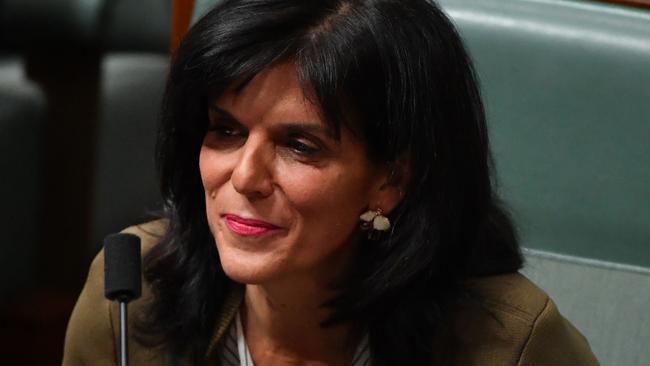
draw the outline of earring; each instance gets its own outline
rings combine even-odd
[[[360,216],[361,222],[362,220],[361,228],[365,230],[369,230],[368,234],[368,238],[372,240],[377,240],[382,232],[389,230],[391,226],[389,219],[385,215],[384,217],[381,208],[376,210],[369,210],[364,213]]]

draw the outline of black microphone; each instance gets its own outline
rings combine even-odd
[[[105,282],[105,297],[110,300],[118,300],[120,307],[120,366],[128,366],[128,347],[127,306],[129,301],[139,298],[141,294],[141,264],[140,239],[137,235],[119,233],[107,236],[104,240],[104,248],[105,270],[104,276]]]

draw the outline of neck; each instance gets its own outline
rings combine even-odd
[[[349,364],[361,335],[349,324],[332,326],[324,328],[320,325],[331,313],[331,309],[321,306],[324,302],[336,294],[310,281],[297,281],[293,279],[284,283],[275,283],[271,285],[247,285],[242,318],[245,336],[252,356],[257,365],[272,364],[288,364],[321,363],[329,365]]]

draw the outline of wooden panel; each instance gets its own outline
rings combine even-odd
[[[601,0],[599,1],[624,5],[650,9],[650,0]]]
[[[172,27],[170,43],[170,51],[173,53],[180,43],[189,28],[195,1],[193,0],[172,0]]]

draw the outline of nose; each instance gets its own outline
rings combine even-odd
[[[267,197],[271,195],[273,191],[273,183],[271,171],[271,166],[273,162],[273,158],[272,147],[262,139],[250,135],[246,142],[241,148],[241,153],[240,157],[232,171],[231,181],[235,190],[239,193],[246,196],[251,199],[257,199]]]

